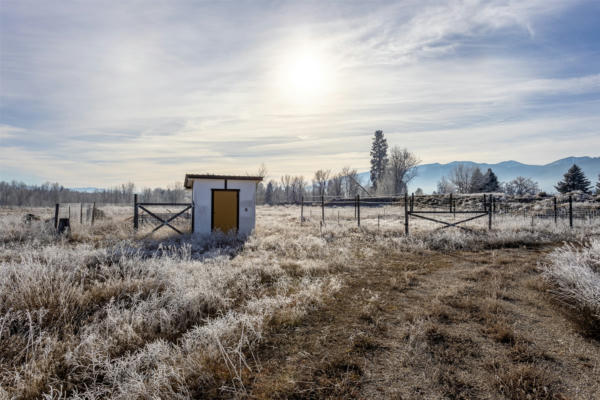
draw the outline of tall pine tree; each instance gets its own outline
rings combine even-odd
[[[483,188],[485,183],[484,176],[481,171],[477,166],[473,170],[470,181],[469,192],[472,193],[478,193],[483,191]]]
[[[387,142],[382,131],[378,129],[374,134],[374,136],[370,153],[371,157],[371,163],[370,176],[373,187],[376,191],[379,183],[383,180],[388,161],[387,151],[388,147]]]
[[[590,193],[590,187],[591,183],[585,176],[583,172],[580,167],[573,163],[573,166],[565,173],[562,181],[559,181],[555,187],[560,193],[566,193],[577,190],[581,191],[585,193]]]
[[[273,194],[274,190],[273,183],[271,180],[270,182],[268,182],[265,193],[265,203],[269,205],[272,205],[273,203]]]
[[[598,182],[596,184],[596,195],[600,195],[600,173],[598,176]]]
[[[492,170],[493,169],[489,168],[484,176],[484,180],[483,191],[486,192],[499,192],[500,190],[500,185],[498,179],[496,175]]]

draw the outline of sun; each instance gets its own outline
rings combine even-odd
[[[313,101],[323,97],[330,93],[333,87],[334,76],[331,62],[324,52],[312,47],[305,46],[292,52],[285,57],[280,69],[279,85],[288,98],[296,102],[302,102]]]

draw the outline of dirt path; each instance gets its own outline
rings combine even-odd
[[[258,352],[261,360],[260,368],[247,377],[250,398],[359,398],[436,399],[440,398],[581,399],[600,399],[600,340],[586,337],[564,309],[553,302],[536,269],[538,262],[544,258],[549,249],[503,249],[478,252],[460,252],[449,254],[434,252],[382,254],[367,260],[347,274],[345,288],[303,319],[271,332]]]

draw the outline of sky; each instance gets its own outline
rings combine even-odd
[[[68,187],[107,187],[126,182],[155,187],[183,181],[185,173],[253,174],[263,162],[271,179],[294,173],[310,178],[317,169],[339,170],[345,165],[363,171],[369,170],[369,151],[374,130],[383,130],[390,146],[407,147],[425,163],[465,160],[492,163],[508,160],[540,165],[569,156],[600,156],[600,1],[529,0],[525,1],[284,1],[65,1],[57,2],[0,0],[0,180],[20,180],[28,183],[59,182]]]

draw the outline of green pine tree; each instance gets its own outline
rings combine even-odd
[[[484,176],[484,182],[483,191],[486,192],[499,192],[500,190],[500,185],[498,179],[496,175],[492,170],[493,169],[489,168]]]
[[[472,174],[470,181],[470,185],[469,192],[472,193],[479,193],[483,191],[484,185],[485,183],[484,176],[481,171],[478,167],[475,167]]]
[[[273,194],[274,190],[272,181],[270,181],[267,185],[265,193],[265,203],[269,205],[272,205],[273,203]]]
[[[387,142],[382,131],[378,129],[374,134],[374,136],[370,153],[371,157],[371,163],[370,176],[373,187],[376,190],[379,183],[383,180],[388,161],[387,151],[388,147]]]
[[[562,181],[559,181],[555,187],[560,193],[566,193],[577,190],[581,191],[585,193],[590,193],[590,188],[591,184],[579,166],[573,163],[573,166],[565,173]]]

